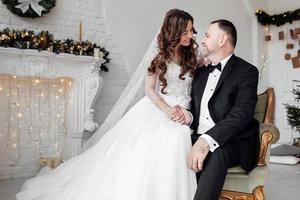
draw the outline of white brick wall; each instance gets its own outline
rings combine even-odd
[[[12,29],[21,29],[25,28],[39,32],[39,31],[46,30],[53,34],[56,39],[63,39],[70,38],[75,40],[79,40],[79,25],[81,20],[83,24],[83,40],[89,40],[99,44],[100,40],[103,41],[106,48],[110,53],[111,63],[108,65],[109,69],[109,73],[103,73],[104,81],[104,86],[102,91],[98,98],[95,108],[96,110],[96,121],[101,124],[122,91],[128,80],[128,66],[125,55],[121,50],[118,45],[109,33],[102,5],[102,1],[96,0],[57,0],[56,5],[49,13],[40,18],[31,19],[18,17],[10,12],[2,2],[0,4],[0,29],[8,27]],[[8,178],[32,175],[36,169],[35,167],[28,167],[28,163],[15,172],[13,167],[0,167],[0,178]],[[31,163],[32,166],[36,166],[35,163]]]
[[[44,30],[48,30],[58,39],[72,38],[75,40],[79,40],[79,24],[81,20],[83,24],[83,40],[89,40],[99,44],[100,40],[104,41],[104,45],[110,52],[111,63],[109,65],[109,72],[103,74],[105,82],[103,90],[96,104],[96,115],[97,121],[101,124],[104,120],[108,112],[121,92],[128,80],[128,67],[125,56],[109,33],[105,18],[101,1],[97,0],[64,0],[62,1],[58,0],[55,7],[47,14],[40,18],[30,19],[26,18],[22,18],[12,14],[3,3],[0,4],[0,28],[2,29],[7,27],[20,29],[25,28],[39,31]]]

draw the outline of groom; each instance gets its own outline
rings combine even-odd
[[[256,164],[259,147],[259,124],[253,117],[257,100],[258,71],[256,67],[237,57],[233,53],[236,44],[237,34],[235,26],[230,22],[226,20],[216,20],[211,23],[201,43],[203,47],[204,55],[213,63],[207,67],[202,67],[198,68],[192,85],[192,92],[191,111],[193,118],[191,129],[193,130],[192,139],[193,146],[188,156],[188,166],[197,173],[198,187],[195,195],[194,200],[217,200],[222,190],[228,168],[239,165],[247,172],[251,171]]]

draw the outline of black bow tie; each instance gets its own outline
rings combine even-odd
[[[207,67],[210,73],[214,71],[215,69],[219,69],[217,70],[222,71],[221,67],[221,63],[218,64],[213,66],[214,65],[210,65]]]

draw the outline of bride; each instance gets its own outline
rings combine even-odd
[[[145,80],[145,86],[146,96],[137,102],[117,123],[113,123],[113,117],[109,116],[107,120],[97,133],[87,143],[88,150],[69,160],[46,175],[40,175],[25,182],[21,191],[15,196],[19,200],[125,200],[192,200],[196,189],[196,178],[194,172],[187,167],[186,160],[187,154],[191,147],[190,129],[187,125],[191,120],[188,113],[179,107],[189,108],[191,83],[196,65],[197,45],[193,38],[195,31],[193,27],[193,17],[184,11],[173,8],[166,15],[158,37],[150,46],[133,79],[133,85],[142,85],[140,81],[136,82],[149,67]],[[128,106],[127,98],[133,99],[136,92],[130,88],[131,94],[124,94],[123,102],[127,101],[125,106],[120,103],[121,107],[117,107],[111,112],[121,116]],[[101,133],[106,132],[99,140]]]

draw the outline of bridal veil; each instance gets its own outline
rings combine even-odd
[[[83,147],[83,151],[89,148],[98,142],[105,133],[118,122],[118,121],[139,99],[145,95],[144,84],[145,77],[147,72],[147,68],[150,66],[151,62],[158,53],[157,43],[157,39],[158,33],[157,33],[147,50],[136,70],[130,80],[110,112],[103,123],[99,128],[86,142]]]

